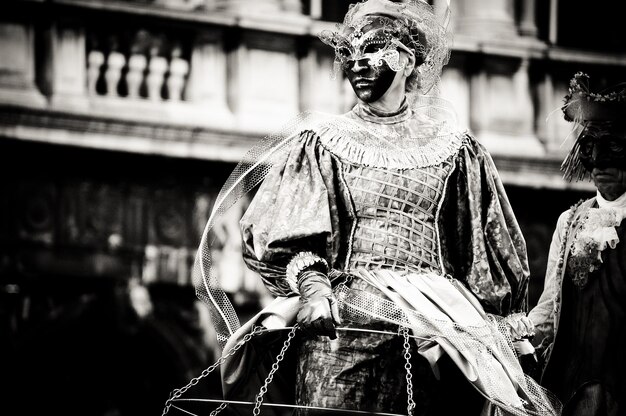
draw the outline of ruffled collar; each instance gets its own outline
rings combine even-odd
[[[421,168],[440,164],[458,152],[465,139],[466,133],[453,130],[445,120],[439,122],[431,118],[426,114],[418,113],[403,105],[398,113],[385,116],[377,115],[369,109],[358,106],[347,114],[328,119],[318,130],[321,145],[340,158],[348,162],[373,167],[399,169]]]
[[[619,208],[626,209],[626,193],[622,194],[620,197],[613,201],[609,201],[604,198],[598,190],[596,197],[597,204],[601,208]]]

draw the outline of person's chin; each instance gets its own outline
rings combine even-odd
[[[378,99],[375,95],[371,89],[367,88],[357,88],[355,92],[357,96],[361,101],[369,104],[374,102]]]
[[[363,88],[357,88],[359,87],[355,88],[355,93],[358,98],[362,101],[368,103],[366,102],[371,102],[372,93],[371,90]]]
[[[602,196],[608,199],[612,199],[621,195],[626,191],[621,185],[621,184],[609,181],[596,181],[596,187]]]

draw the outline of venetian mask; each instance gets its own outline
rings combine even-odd
[[[607,121],[602,122],[588,122],[578,139],[580,161],[586,170],[590,172],[595,168],[603,169],[610,168],[626,169],[626,125]]]
[[[342,33],[326,31],[321,40],[335,48],[336,54],[336,60],[345,69],[356,61],[363,62],[372,67],[379,67],[386,63],[389,68],[396,72],[402,70],[403,66],[400,62],[400,49],[411,55],[415,53],[400,41],[401,38],[409,36],[408,29],[398,21],[384,16],[367,16],[345,28]]]
[[[408,30],[398,22],[383,16],[368,16],[361,19],[355,24],[348,27],[341,33],[335,32],[330,33],[326,41],[336,49],[336,60],[346,75],[359,99],[366,102],[374,102],[381,98],[392,84],[397,72],[403,70],[407,61],[401,58],[400,50],[409,55],[414,56],[413,52],[399,40],[401,36],[408,36]]]

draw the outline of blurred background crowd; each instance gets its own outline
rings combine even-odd
[[[350,0],[7,0],[0,3],[0,334],[0,415],[44,414],[114,416],[159,414],[170,391],[197,375],[215,359],[215,341],[205,308],[196,300],[190,273],[196,248],[213,203],[224,180],[249,147],[303,109],[342,113],[355,103],[350,87],[340,74],[332,78],[333,52],[319,41],[316,34],[342,20]],[[551,236],[558,214],[593,191],[591,183],[566,183],[559,172],[571,126],[562,119],[560,108],[572,74],[581,70],[609,83],[626,80],[626,32],[618,2],[608,0],[451,0],[453,51],[441,81],[440,93],[454,103],[461,126],[467,127],[492,153],[527,242],[532,276],[528,303],[534,306],[541,291]],[[214,260],[223,286],[242,318],[255,312],[270,299],[256,275],[246,269],[241,259],[238,219],[245,206],[244,200],[216,226]],[[443,12],[447,0],[430,0],[436,11]]]

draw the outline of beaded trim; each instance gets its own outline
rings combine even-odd
[[[327,271],[329,267],[327,261],[311,252],[307,251],[308,252],[300,252],[295,255],[288,264],[286,268],[286,275],[287,281],[291,289],[295,292],[299,292],[297,288],[298,286],[298,279],[303,270],[320,263]]]

